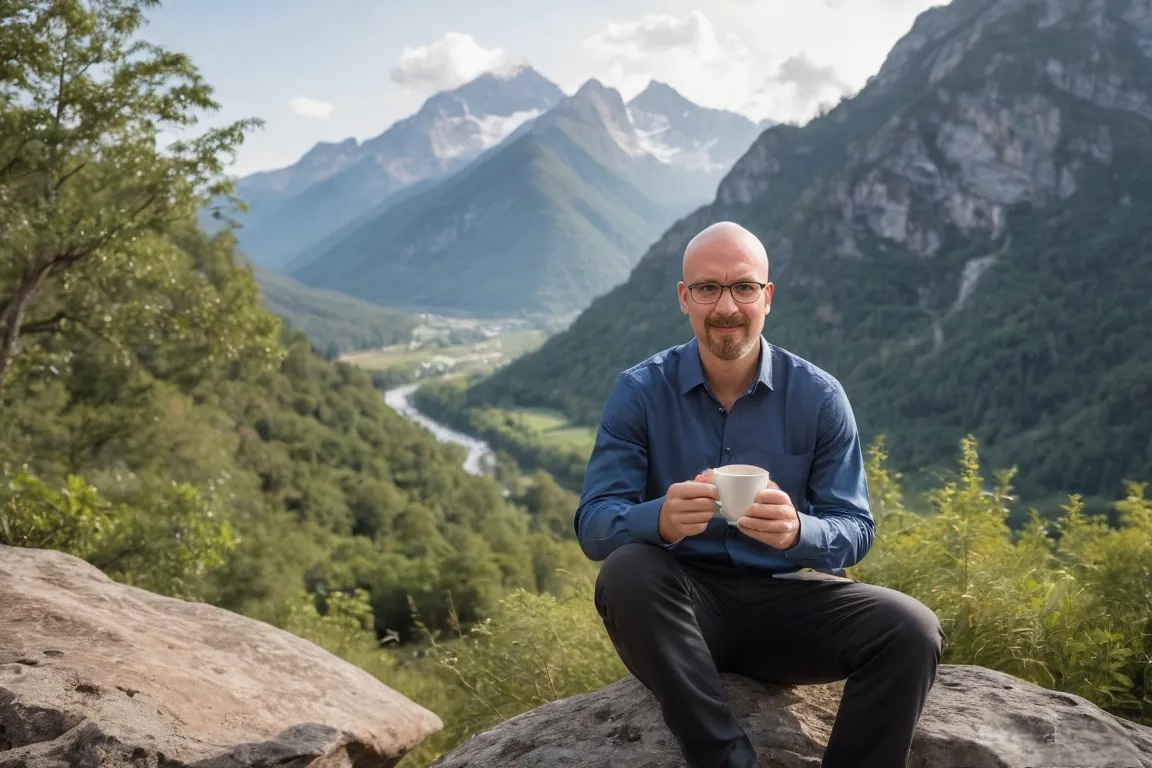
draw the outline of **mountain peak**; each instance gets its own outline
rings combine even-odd
[[[588,100],[596,98],[611,98],[611,94],[615,94],[619,99],[619,93],[614,89],[607,87],[599,79],[593,78],[583,83],[572,98],[575,99]]]
[[[678,109],[687,107],[700,108],[671,86],[660,81],[651,80],[647,86],[629,102],[629,107],[638,107],[645,110],[652,110],[667,111],[671,106]]]
[[[597,123],[606,128],[620,146],[630,154],[637,154],[642,151],[636,143],[635,133],[622,97],[616,89],[608,87],[598,80],[594,78],[585,82],[563,106],[563,111],[585,122]]]
[[[507,115],[528,110],[544,110],[559,101],[565,96],[558,86],[524,62],[503,70],[486,72],[454,89],[436,94],[428,99],[421,111],[427,108],[460,112],[462,103],[467,105],[467,111],[473,115]]]

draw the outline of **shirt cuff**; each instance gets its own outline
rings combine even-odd
[[[628,511],[629,527],[632,533],[633,541],[666,546],[668,542],[663,541],[659,533],[659,514],[665,497],[661,496],[632,506]]]
[[[792,547],[783,551],[785,558],[792,562],[810,566],[821,561],[826,554],[828,531],[826,521],[819,517],[797,512],[800,528],[798,538]]]

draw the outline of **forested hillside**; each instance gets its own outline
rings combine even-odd
[[[310,288],[280,273],[255,264],[253,268],[260,289],[262,305],[284,320],[289,326],[304,333],[316,349],[330,359],[347,352],[383,347],[409,341],[419,321],[416,316],[359,300],[336,292]]]
[[[412,638],[411,599],[429,627],[446,627],[449,599],[463,622],[482,617],[509,588],[549,589],[556,566],[583,566],[576,545],[562,541],[549,517],[566,517],[571,500],[548,483],[508,479],[510,498],[494,480],[469,476],[460,467],[461,456],[387,408],[363,371],[322,360],[299,333],[283,333],[275,317],[261,308],[253,274],[238,264],[229,232],[206,236],[192,222],[204,199],[227,191],[221,173],[226,155],[254,125],[244,123],[211,130],[184,144],[164,149],[158,131],[192,123],[195,112],[213,108],[211,89],[182,55],[137,46],[132,37],[148,3],[30,4],[0,27],[0,48],[18,55],[6,64],[0,99],[0,411],[0,538],[7,542],[77,550],[114,577],[163,592],[192,596],[270,620],[307,592],[319,599],[342,590],[368,589],[378,632]]]

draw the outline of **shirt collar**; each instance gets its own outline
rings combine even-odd
[[[679,369],[680,392],[684,394],[696,387],[705,384],[704,376],[699,354],[698,340],[694,338],[686,344],[680,358]],[[772,356],[770,346],[763,336],[760,336],[760,346],[759,371],[757,379],[753,381],[749,389],[749,393],[755,390],[757,383],[762,383],[770,390],[774,389],[772,382]]]

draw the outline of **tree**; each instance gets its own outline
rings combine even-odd
[[[218,109],[210,88],[187,57],[134,38],[148,10],[159,0],[0,0],[0,391],[18,353],[21,334],[79,327],[106,341],[114,341],[120,329],[93,305],[92,295],[101,289],[77,277],[83,267],[99,274],[104,284],[123,287],[156,282],[153,264],[163,256],[154,236],[194,217],[209,199],[231,197],[231,184],[223,175],[227,159],[258,121],[243,120],[161,147],[162,140],[192,130],[201,114]]]

